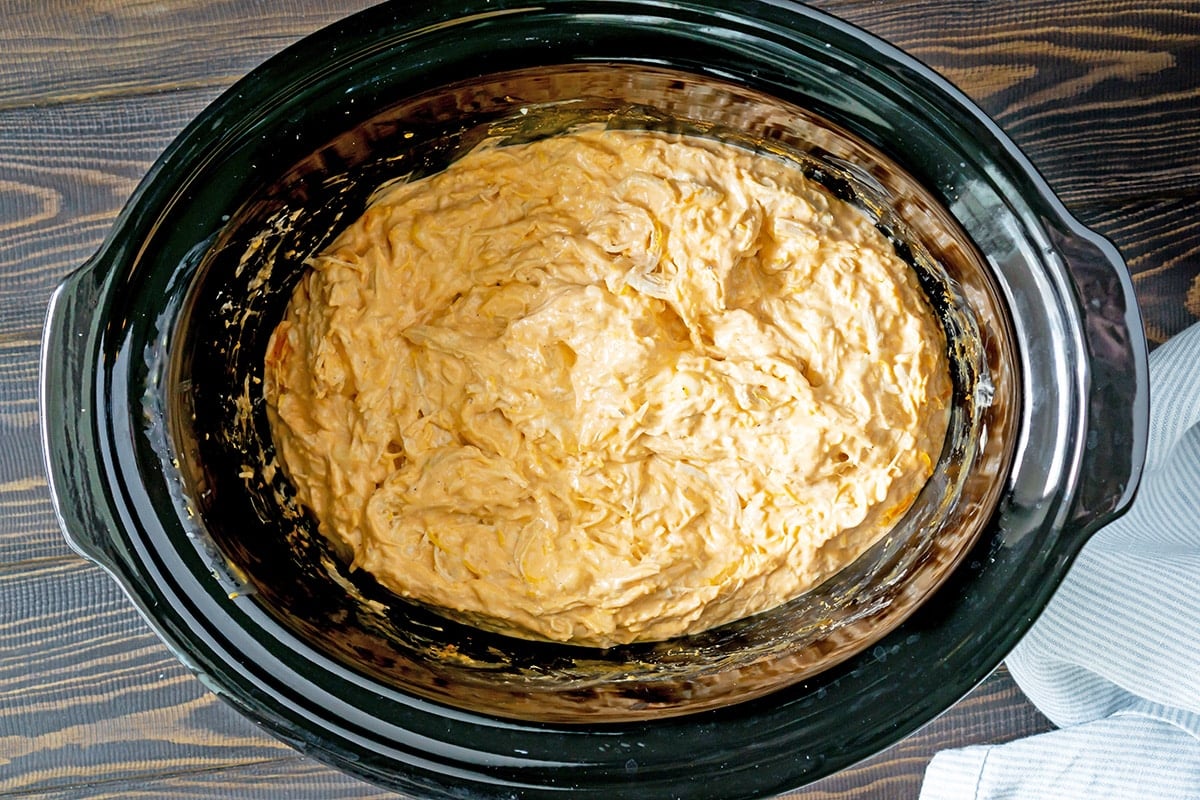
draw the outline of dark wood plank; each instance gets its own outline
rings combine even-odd
[[[1160,344],[1200,319],[1200,194],[1182,197],[1154,197],[1127,202],[1079,206],[1073,210],[1083,222],[1115,243],[1130,267],[1145,328],[1152,344]]]
[[[189,800],[199,798],[232,798],[236,800],[398,800],[399,795],[373,787],[307,759],[297,756],[233,768],[182,772],[166,777],[149,776],[138,779],[91,783],[38,794],[39,800]]]
[[[99,97],[226,86],[265,59],[310,32],[374,3],[370,0],[272,0],[248,6],[238,0],[172,0],[168,3],[148,2],[89,3],[48,5],[42,0],[10,0],[5,4],[0,32],[0,52],[4,53],[5,68],[0,71],[0,108],[92,100]]]
[[[148,776],[241,766],[292,755],[292,750],[264,734],[205,689],[156,638],[107,574],[80,559],[67,557],[25,562],[21,567],[0,568],[0,732],[0,795],[30,793],[107,781],[141,780]]]

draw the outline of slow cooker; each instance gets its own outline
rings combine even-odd
[[[1076,222],[1007,137],[957,90],[912,58],[855,28],[811,9],[783,2],[545,1],[533,7],[503,0],[384,4],[309,36],[264,64],[223,94],[171,144],[138,187],[98,254],[60,286],[51,302],[43,344],[41,396],[45,452],[57,514],[71,546],[109,571],[164,641],[216,694],[302,752],[385,787],[430,797],[751,798],[793,789],[884,749],[948,708],[996,666],[1038,615],[1088,536],[1129,506],[1140,474],[1147,423],[1146,347],[1128,273],[1114,247]],[[265,343],[308,259],[359,214],[380,183],[430,174],[482,141],[525,142],[584,124],[669,131],[717,138],[785,159],[870,215],[914,268],[947,333],[956,393],[951,431],[931,482],[895,532],[821,587],[777,609],[696,636],[600,650],[515,639],[476,629],[392,595],[346,565],[320,535],[276,464],[260,388]]]

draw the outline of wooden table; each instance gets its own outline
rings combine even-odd
[[[137,182],[176,133],[226,86],[285,45],[368,4],[368,0],[95,0],[77,3],[11,0],[0,5],[0,797],[361,798],[390,796],[312,761],[268,737],[204,689],[162,646],[103,572],[69,552],[59,534],[43,477],[36,400],[39,340],[45,304],[54,286],[95,250]],[[1112,238],[1130,263],[1151,341],[1161,342],[1200,316],[1200,2],[1117,0],[821,0],[818,5],[901,46],[941,71],[983,106],[1022,147],[1080,219]],[[788,796],[794,798],[915,798],[928,757],[940,748],[1011,739],[1049,727],[1001,669],[939,720],[876,758]]]

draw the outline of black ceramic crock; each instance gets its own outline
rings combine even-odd
[[[260,67],[217,100],[170,145],[137,190],[99,253],[55,292],[44,333],[41,397],[47,465],[59,520],[71,546],[109,571],[167,644],[209,687],[270,731],[308,754],[384,786],[430,797],[746,798],[767,796],[812,781],[883,749],[949,707],[995,667],[1037,616],[1087,537],[1130,503],[1142,463],[1147,413],[1145,344],[1128,274],[1113,247],[1075,222],[1012,143],[962,95],[912,58],[844,23],[795,4],[552,0],[534,6],[480,0],[418,8],[386,3],[309,37]],[[393,598],[364,576],[350,573],[293,501],[284,473],[274,468],[258,383],[265,340],[308,256],[350,221],[380,181],[429,173],[488,135],[518,141],[563,130],[582,121],[718,136],[795,158],[811,174],[872,213],[918,271],[950,334],[960,426],[904,535],[811,596],[759,618],[680,641],[595,652],[490,635]]]

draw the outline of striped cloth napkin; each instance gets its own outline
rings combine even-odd
[[[1002,745],[970,747],[938,753],[927,768],[919,800],[1200,800],[1200,326],[1199,322],[1155,351],[1150,357],[1150,424],[1147,463],[1138,496],[1127,514],[1098,532],[1089,542],[1041,617],[1006,660],[1012,675],[1030,699],[1059,729]]]

